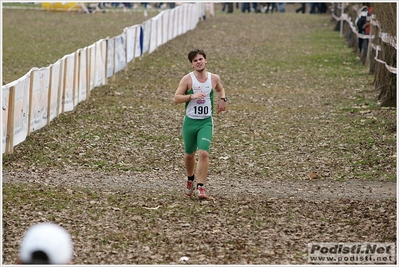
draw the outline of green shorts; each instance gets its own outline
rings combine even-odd
[[[192,119],[186,116],[185,116],[183,121],[182,132],[184,144],[185,151],[188,155],[196,152],[197,148],[200,150],[204,150],[208,152],[210,151],[210,147],[212,139],[213,131],[213,118],[211,117],[203,119]]]

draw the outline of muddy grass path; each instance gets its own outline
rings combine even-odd
[[[366,181],[358,180],[340,181],[312,178],[305,180],[276,179],[270,178],[266,179],[260,178],[241,179],[237,177],[226,178],[209,176],[207,182],[210,194],[215,197],[220,196],[234,196],[242,194],[259,194],[265,197],[279,197],[297,199],[351,199],[355,200],[374,199],[382,199],[391,200],[396,199],[396,182],[382,181]],[[169,173],[165,172],[149,174],[147,173],[133,173],[129,175],[112,175],[100,173],[83,171],[78,172],[74,171],[51,171],[44,174],[39,171],[30,173],[23,172],[11,173],[5,171],[3,174],[3,183],[42,183],[55,186],[80,186],[94,189],[113,190],[128,192],[140,190],[146,190],[161,191],[170,190],[178,192],[184,192],[182,190],[185,178],[173,172]]]

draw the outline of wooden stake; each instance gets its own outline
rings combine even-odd
[[[73,110],[77,104],[75,99],[77,87],[76,89],[76,79],[77,81],[76,74],[77,76],[76,72],[77,60],[77,54],[75,51],[74,55],[74,59],[73,76],[72,92],[72,96]]]
[[[65,102],[66,88],[67,74],[68,66],[67,68],[68,61],[68,57],[66,57],[65,60],[64,64],[64,68],[63,73],[64,71],[62,94],[62,98],[61,105],[62,105],[61,109],[61,113],[64,113],[65,111]]]
[[[29,99],[29,103],[28,120],[28,129],[27,136],[30,136],[31,130],[31,121],[32,115],[31,117],[32,111],[32,99],[33,91],[34,73],[36,71],[31,71],[30,74],[30,78]]]
[[[52,81],[53,65],[50,67],[49,76],[49,84],[47,104],[47,125],[51,124],[50,123],[51,104],[52,86]]]
[[[113,55],[113,61],[114,63],[113,68],[113,72],[112,81],[115,81],[116,79],[116,74],[115,76],[116,72],[115,70],[116,68],[116,40],[114,37],[114,40],[113,45],[114,43],[113,52],[114,50]]]
[[[58,86],[57,103],[56,117],[58,118],[60,113],[61,97],[63,89],[63,65],[61,60],[60,64],[59,73]]]
[[[15,87],[11,85],[10,89],[8,103],[8,112],[7,117],[8,115],[7,124],[6,145],[5,153],[7,154],[11,154],[13,153],[14,133],[14,119],[15,113]]]
[[[91,92],[90,87],[90,76],[91,72],[90,67],[90,61],[91,57],[90,56],[91,52],[90,48],[87,48],[86,51],[86,88],[86,99],[87,101],[90,96]]]
[[[127,47],[128,41],[128,37],[127,39],[128,34],[127,33],[127,29],[124,29],[125,35],[126,33],[125,48],[125,64],[126,62],[125,67],[125,73],[127,73],[128,69],[128,55],[127,50],[128,52],[128,45]]]
[[[77,104],[79,103],[81,88],[80,89],[81,73],[81,50],[78,50],[77,53],[77,60],[78,60],[76,64],[77,64],[77,91],[78,89],[77,98]],[[76,69],[75,70],[76,72]]]
[[[106,52],[105,57],[105,85],[109,84],[108,83],[108,58],[109,52],[108,54],[109,44],[109,37],[107,37],[106,45],[105,54]]]

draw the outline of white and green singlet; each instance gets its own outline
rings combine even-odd
[[[204,150],[209,152],[213,133],[213,99],[214,91],[212,87],[211,77],[211,73],[208,72],[208,78],[204,83],[200,83],[196,78],[193,72],[190,73],[192,81],[192,88],[186,92],[186,95],[201,92],[205,93],[206,97],[203,99],[195,99],[186,102],[186,114],[183,122],[182,133],[184,142],[185,152],[188,154],[194,153],[197,149]]]
[[[204,119],[212,116],[213,112],[213,103],[214,91],[212,87],[211,74],[209,71],[207,80],[203,83],[199,82],[195,76],[193,71],[192,73],[191,71],[190,76],[192,80],[192,88],[186,92],[186,95],[190,94],[194,94],[198,92],[202,92],[206,94],[206,97],[203,99],[194,99],[186,102],[186,114],[188,118],[195,119]]]

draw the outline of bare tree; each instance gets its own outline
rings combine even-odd
[[[381,103],[381,106],[386,107],[396,107],[396,90],[397,82],[396,84],[397,75],[386,68],[385,64],[375,63],[375,73],[374,84],[376,89],[380,91],[378,98]],[[373,3],[374,13],[379,24],[381,32],[386,33],[391,36],[396,36],[397,12],[396,10],[397,6],[396,2],[394,3]],[[378,41],[381,49],[379,58],[389,66],[396,68],[397,64],[396,60],[397,50],[391,44],[381,41],[378,37],[379,33],[377,29],[375,39],[379,39]],[[377,28],[379,27],[372,27]]]

